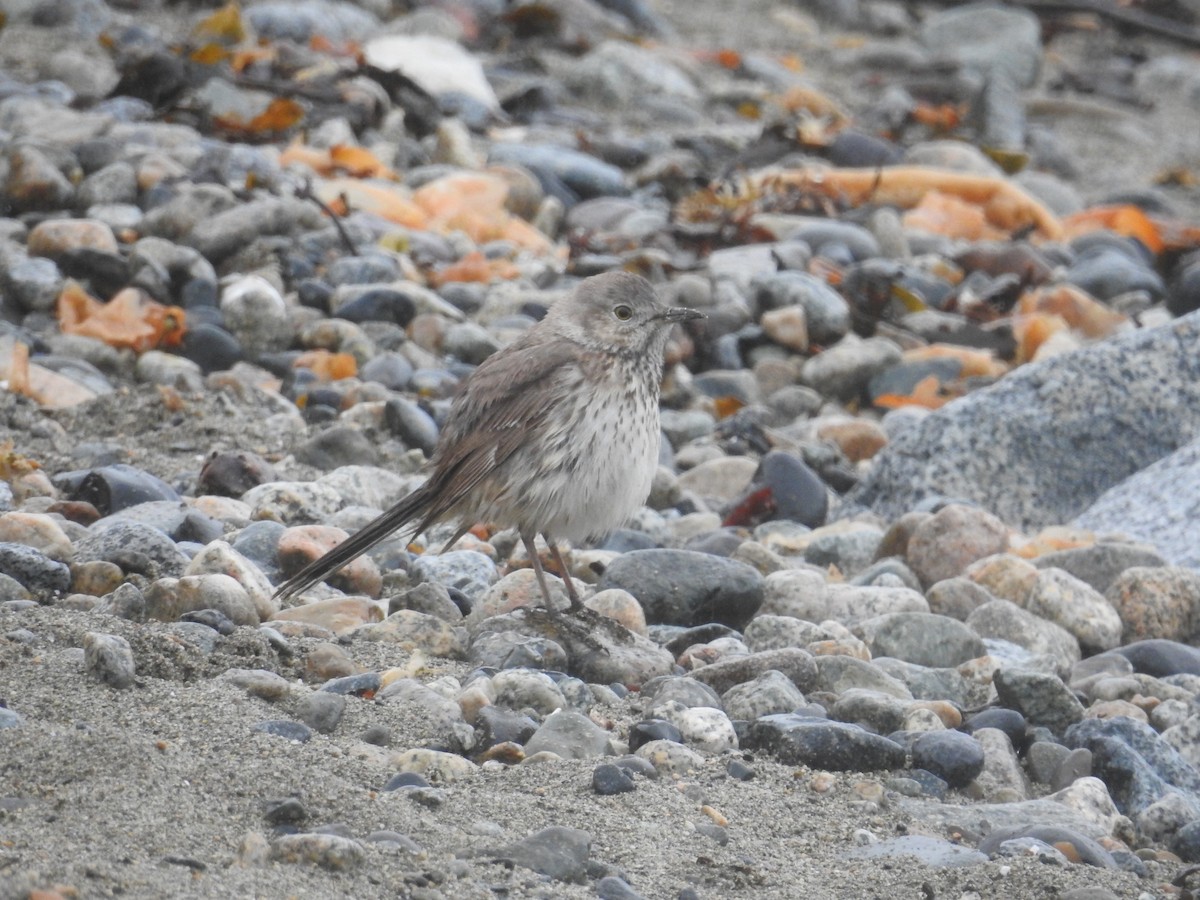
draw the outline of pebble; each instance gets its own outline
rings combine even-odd
[[[716,621],[737,628],[745,625],[763,602],[763,577],[748,565],[693,551],[664,549],[634,551],[621,556],[606,568],[598,585],[599,590],[623,589],[636,597],[643,609],[648,623],[692,626]]]
[[[132,687],[136,673],[136,666],[131,646],[127,640],[120,636],[95,632],[88,632],[83,636],[84,666],[89,675],[114,688],[122,689]]]
[[[560,710],[547,717],[545,721],[525,744],[525,751],[528,756],[541,752],[551,752],[564,759],[582,759],[610,754],[609,734],[591,721],[586,715],[570,710]]]
[[[965,787],[984,770],[985,750],[974,737],[959,732],[947,730],[928,732],[922,735],[913,743],[911,750],[913,766],[927,770],[938,776],[953,788]]]
[[[299,863],[308,863],[336,872],[354,869],[365,861],[366,852],[361,843],[350,838],[332,834],[319,834],[301,833],[278,836],[270,842],[270,858],[275,861],[294,864]]]
[[[929,613],[912,612],[887,614],[866,619],[858,623],[855,629],[869,647],[872,655],[892,657],[922,666],[948,668],[986,654],[985,644],[976,633],[958,620]]]
[[[904,765],[906,754],[902,746],[854,725],[817,719],[791,714],[777,714],[759,718],[750,729],[751,746],[771,754],[786,765],[805,765],[815,769],[831,771],[870,771],[898,768]]]

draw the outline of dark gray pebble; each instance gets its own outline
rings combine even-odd
[[[763,601],[763,578],[756,570],[746,564],[702,553],[680,550],[656,549],[631,552],[619,557],[608,566],[598,585],[599,590],[621,588],[634,595],[642,604],[648,622],[690,626],[716,621],[739,629],[748,623]]]
[[[417,773],[411,772],[401,772],[395,774],[388,780],[383,789],[386,791],[392,791],[404,788],[414,788],[418,789],[431,787],[429,783],[424,777]]]
[[[408,447],[421,449],[427,457],[432,455],[437,442],[439,431],[434,418],[417,404],[404,398],[391,398],[384,406],[384,421],[390,431],[398,437]]]
[[[784,765],[803,765],[827,771],[872,771],[899,768],[905,764],[905,750],[899,744],[854,725],[788,714],[776,714],[759,718],[752,727],[750,735],[753,747],[774,754]]]
[[[609,762],[595,767],[592,774],[592,788],[595,793],[602,796],[631,792],[635,790],[635,784],[633,779],[625,769]]]
[[[993,728],[1004,732],[1008,737],[1014,748],[1019,751],[1024,747],[1026,739],[1026,720],[1017,710],[998,707],[993,707],[968,716],[964,722],[964,729],[968,734],[982,728]]]
[[[1055,825],[1033,825],[1002,828],[998,828],[989,833],[980,843],[978,849],[985,854],[992,855],[996,853],[1004,842],[1018,838],[1028,837],[1041,841],[1052,846],[1061,843],[1070,844],[1077,850],[1082,863],[1108,869],[1116,869],[1117,865],[1109,852],[1093,839],[1073,829]]]
[[[1163,678],[1179,674],[1200,675],[1200,648],[1164,639],[1153,639],[1136,642],[1116,649],[1112,652],[1122,655],[1132,664],[1134,671],[1158,678]]]
[[[484,707],[480,710],[475,723],[478,749],[484,750],[501,743],[509,742],[524,745],[538,729],[538,723],[528,716],[502,706],[493,704]]]
[[[912,760],[914,767],[923,768],[942,778],[953,788],[963,788],[983,771],[985,756],[982,746],[971,736],[957,731],[945,730],[927,732],[916,739],[912,746]]]
[[[195,317],[189,314],[189,326],[180,349],[180,355],[198,365],[204,374],[230,369],[245,357],[245,353],[241,344],[236,337],[218,324],[204,321],[194,322]]]
[[[264,805],[263,819],[272,826],[287,825],[301,825],[309,818],[309,813],[298,797],[288,797],[283,799],[267,801]]]
[[[380,321],[391,322],[404,327],[415,317],[416,309],[413,300],[402,292],[391,288],[375,287],[360,293],[353,299],[337,308],[334,312],[335,317],[358,323],[370,321]]]
[[[378,461],[378,453],[374,445],[360,429],[336,424],[321,431],[294,449],[294,455],[298,461],[327,471],[347,465],[375,465]]]
[[[0,546],[0,571],[19,583],[32,594],[48,599],[51,595],[67,591],[71,581],[70,568],[64,564],[51,559],[32,547],[22,544],[3,542]]]
[[[104,515],[142,503],[157,500],[180,500],[178,492],[160,478],[128,464],[120,463],[80,472],[69,472],[54,478],[55,484],[68,493],[68,500],[89,502]]]
[[[666,740],[682,744],[682,735],[679,729],[671,723],[662,719],[649,719],[637,723],[631,726],[629,734],[629,748],[634,751],[646,743],[658,740]]]
[[[319,690],[339,694],[352,694],[357,696],[372,695],[379,691],[382,683],[380,674],[376,672],[369,672],[331,679],[323,684]]]
[[[260,456],[248,451],[239,450],[235,451],[214,451],[206,459],[198,476],[197,493],[237,498],[253,487],[278,480],[274,467]]]
[[[180,617],[180,621],[199,624],[210,628],[222,635],[231,635],[237,627],[231,619],[219,610],[213,609],[202,609],[185,612]],[[122,585],[121,587],[133,587],[133,585]],[[144,599],[143,601],[143,613],[144,611]]]

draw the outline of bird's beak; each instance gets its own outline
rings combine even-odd
[[[673,323],[707,318],[705,314],[699,311],[683,307],[670,307],[656,317]]]

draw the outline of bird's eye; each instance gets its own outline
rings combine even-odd
[[[615,307],[613,311],[617,319],[623,321],[627,321],[633,316],[633,311],[630,306],[622,304]]]

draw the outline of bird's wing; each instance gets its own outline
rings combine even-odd
[[[555,388],[578,380],[580,373],[580,348],[572,342],[557,337],[550,339],[526,336],[505,350],[491,356],[474,371],[457,398],[443,427],[427,485],[433,502],[421,526],[430,524],[445,515],[516,452],[531,436],[537,434],[547,417],[556,414]]]

